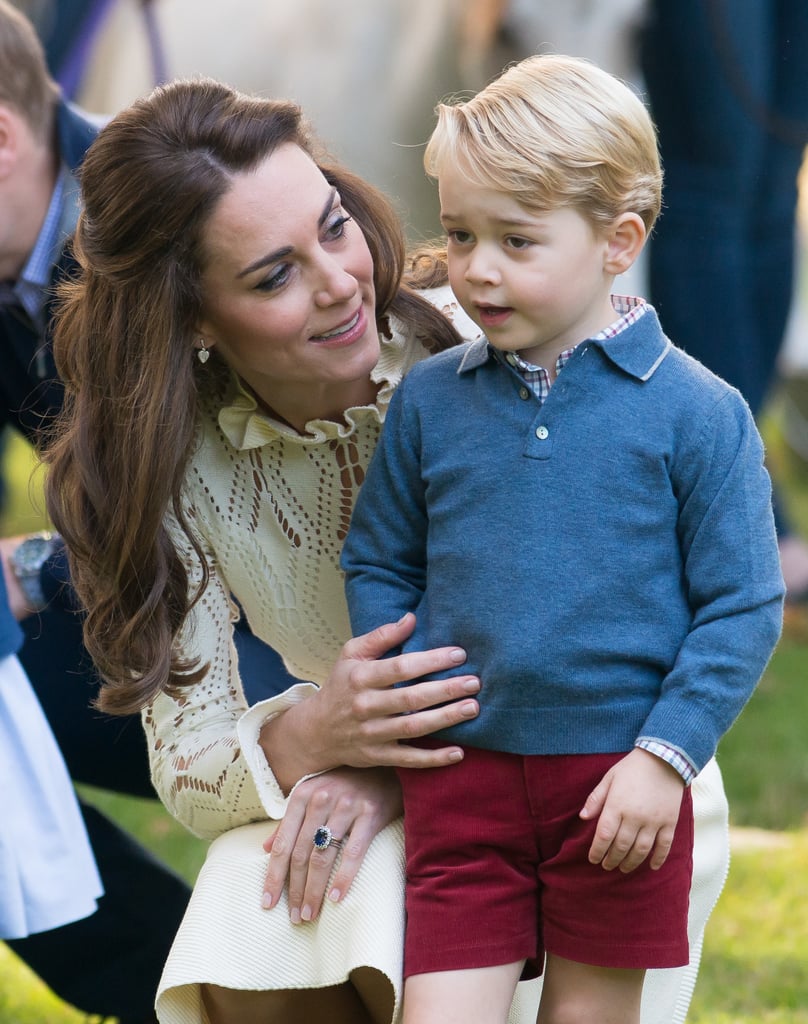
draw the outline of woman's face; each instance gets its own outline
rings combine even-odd
[[[203,307],[199,330],[207,348],[214,347],[266,405],[295,426],[317,416],[337,417],[349,406],[372,401],[369,374],[379,357],[372,259],[363,233],[341,205],[340,197],[307,154],[294,144],[284,144],[253,171],[234,175],[231,188],[221,199],[210,218],[203,239],[208,261],[202,277]]]

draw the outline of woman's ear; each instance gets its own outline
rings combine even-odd
[[[647,234],[644,222],[638,214],[631,212],[624,212],[615,219],[606,231],[607,246],[603,269],[608,273],[616,276],[627,271],[637,259],[645,243]]]
[[[200,317],[193,328],[193,345],[195,349],[200,350],[204,348],[210,350],[215,346],[216,342],[214,329],[208,318],[200,315]]]

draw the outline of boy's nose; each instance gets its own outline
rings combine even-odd
[[[499,276],[496,266],[496,262],[487,254],[483,251],[477,250],[470,257],[466,270],[466,279],[471,282],[476,283],[489,283],[497,281]]]

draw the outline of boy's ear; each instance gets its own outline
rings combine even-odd
[[[17,123],[14,116],[8,107],[0,103],[0,178],[5,177],[10,173],[16,163],[17,155]]]
[[[604,263],[604,270],[608,273],[616,276],[627,271],[638,257],[645,243],[647,234],[644,222],[638,214],[631,212],[625,212],[617,216],[606,231],[607,247]]]

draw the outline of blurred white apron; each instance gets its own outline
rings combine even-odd
[[[22,937],[61,926],[92,914],[103,889],[72,785],[61,754],[34,691],[15,654],[0,660],[0,939]]]

